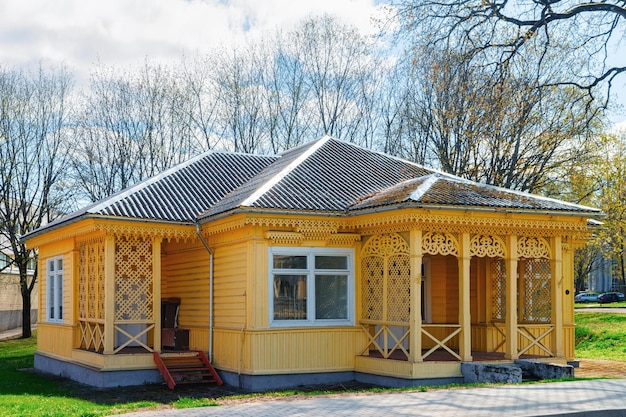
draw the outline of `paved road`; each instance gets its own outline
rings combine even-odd
[[[279,399],[270,401],[254,402],[235,405],[176,410],[172,409],[124,414],[124,417],[207,417],[211,416],[262,417],[301,416],[307,417],[329,416],[426,416],[449,417],[481,417],[556,416],[600,416],[605,417],[626,416],[626,379],[622,380],[595,380],[527,385],[513,385],[459,389],[437,390],[421,392],[357,395],[347,394],[298,400]]]

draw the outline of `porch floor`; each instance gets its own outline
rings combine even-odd
[[[472,358],[474,362],[487,362],[506,361],[504,352],[492,352],[472,351]],[[424,361],[429,362],[460,362],[457,358],[444,349],[438,349],[425,358]],[[395,350],[388,359],[403,361],[407,361],[408,359],[402,351]],[[544,359],[549,357],[547,356],[523,354],[519,359]],[[376,358],[383,358],[382,354],[376,350],[371,350],[369,353],[369,357]],[[424,349],[421,354],[425,354],[428,350]]]

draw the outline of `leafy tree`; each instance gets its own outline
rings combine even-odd
[[[605,157],[596,172],[599,185],[599,203],[606,215],[604,227],[599,237],[604,246],[611,249],[610,255],[617,267],[614,274],[622,286],[626,285],[626,154],[626,132],[621,131],[614,137],[614,141],[609,143],[605,150]]]

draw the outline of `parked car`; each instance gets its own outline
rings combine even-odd
[[[624,293],[620,292],[618,292],[616,293],[618,297],[618,301],[626,301],[626,297]]]
[[[591,293],[581,292],[574,297],[575,301],[576,302],[583,303],[598,302],[598,296],[600,296],[596,293]]]
[[[617,292],[609,292],[608,293],[604,293],[599,295],[598,298],[598,302],[603,303],[608,303],[617,302],[620,300]]]

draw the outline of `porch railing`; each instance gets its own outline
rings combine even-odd
[[[360,354],[368,354],[372,346],[383,358],[388,359],[396,352],[400,352],[404,355],[404,359],[409,359],[409,339],[410,331],[409,324],[405,322],[370,320],[361,320],[360,325],[367,337],[367,342]],[[420,352],[422,361],[439,349],[443,349],[449,353],[460,362],[461,356],[447,344],[462,331],[461,326],[457,324],[422,324],[422,334],[433,341],[433,346],[423,354]]]
[[[364,349],[362,350],[361,355],[369,353],[371,345],[380,353],[383,358],[387,359],[396,351],[401,351],[408,360],[409,354],[408,350],[405,346],[405,342],[408,347],[408,339],[410,332],[408,323],[404,322],[369,320],[360,320],[361,327],[367,336],[368,340]]]
[[[422,355],[422,360],[429,356],[437,350],[441,348],[445,350],[460,361],[462,360],[460,355],[448,346],[447,343],[454,337],[460,333],[462,329],[461,325],[455,324],[422,324],[422,334],[425,335],[432,340],[435,344],[432,348]],[[439,338],[433,335],[435,329],[440,329],[444,335]]]
[[[518,324],[517,329],[517,334],[520,338],[520,342],[525,346],[518,350],[517,354],[519,357],[535,347],[540,351],[544,352],[549,356],[554,356],[553,352],[544,342],[545,338],[555,331],[555,326],[552,324]],[[502,338],[499,344],[493,348],[493,351],[497,351],[506,344],[507,335],[503,323],[498,323],[494,322],[493,325]]]
[[[80,335],[80,341],[79,346],[84,349],[88,350],[92,350],[96,352],[102,351],[104,348],[104,329],[105,321],[100,319],[88,319],[83,318],[79,319]]]

